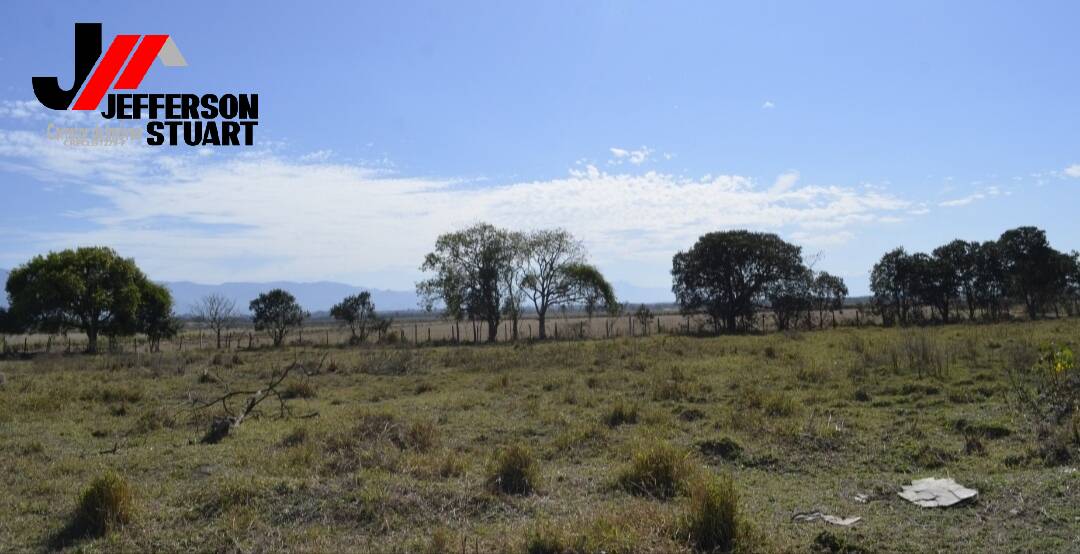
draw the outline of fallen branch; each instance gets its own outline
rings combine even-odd
[[[292,417],[292,412],[285,398],[278,389],[291,372],[298,369],[307,375],[311,374],[297,361],[295,360],[278,375],[272,377],[265,387],[257,390],[232,390],[228,382],[220,381],[225,389],[224,394],[210,401],[194,405],[192,411],[204,409],[220,404],[226,416],[216,416],[212,422],[210,428],[200,441],[204,444],[214,444],[220,442],[247,419],[255,415],[260,404],[271,398],[277,399],[279,408],[279,418]],[[230,407],[230,401],[236,397],[248,397],[241,410],[235,411]],[[319,372],[326,358],[325,354],[320,360],[314,371]],[[316,417],[317,413],[300,416],[305,418]]]

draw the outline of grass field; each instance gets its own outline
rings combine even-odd
[[[696,543],[692,518],[709,489],[729,475],[738,494],[738,552],[875,551],[1080,552],[1080,481],[1074,442],[1052,457],[1012,398],[1006,369],[1032,365],[1042,343],[1080,343],[1080,320],[918,329],[840,329],[806,333],[702,338],[676,336],[449,347],[295,347],[282,350],[165,352],[159,355],[45,356],[0,362],[0,480],[0,552],[66,548],[74,551],[365,552],[692,552]],[[220,408],[192,409],[228,390],[257,389],[295,360],[304,365],[282,382],[293,417],[282,418],[274,398],[217,445],[199,443]],[[77,533],[76,504],[91,482],[110,473],[131,490],[130,520],[101,535]],[[920,508],[896,496],[902,485],[926,476],[949,477],[980,492],[973,501],[946,509]],[[792,521],[793,513],[815,511],[864,518],[852,527]]]

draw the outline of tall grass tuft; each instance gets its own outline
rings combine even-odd
[[[699,552],[729,552],[734,549],[740,523],[740,517],[738,509],[738,494],[733,480],[730,476],[714,477],[702,477],[691,488],[689,506],[682,520],[682,530],[689,539],[695,550]]]
[[[628,466],[622,470],[618,477],[619,486],[632,494],[648,496],[664,499],[670,498],[685,489],[686,482],[693,471],[689,453],[683,451],[664,441],[657,441],[639,448],[634,454]]]
[[[504,449],[497,454],[489,465],[487,483],[493,490],[507,494],[524,495],[531,494],[535,489],[539,480],[539,470],[533,454],[529,449],[521,445],[513,445]]]
[[[132,521],[134,514],[133,496],[129,485],[121,476],[113,472],[109,472],[96,480],[85,490],[81,496],[68,532],[73,536],[103,536],[115,531]]]

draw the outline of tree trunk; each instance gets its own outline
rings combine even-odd
[[[546,331],[546,310],[538,311],[538,336],[540,340],[544,340],[547,336]]]
[[[97,346],[98,332],[96,328],[92,327],[88,327],[86,330],[87,338],[88,342],[87,347],[87,353],[93,354],[97,352]]]

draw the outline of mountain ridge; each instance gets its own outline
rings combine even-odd
[[[247,313],[248,304],[261,293],[276,288],[281,288],[293,294],[304,309],[314,313],[327,311],[345,297],[366,290],[370,292],[377,309],[386,312],[419,310],[418,299],[414,291],[373,288],[326,280],[305,282],[284,280],[264,282],[233,281],[216,284],[197,283],[192,281],[158,281],[171,290],[176,311],[182,315],[190,314],[194,305],[203,297],[210,294],[220,294],[235,302],[238,312]],[[612,283],[620,302],[635,304],[673,303],[674,298],[669,289],[657,287],[642,287],[621,281]],[[0,282],[5,284],[10,270],[0,269]],[[7,307],[6,294],[0,294],[0,307]]]

